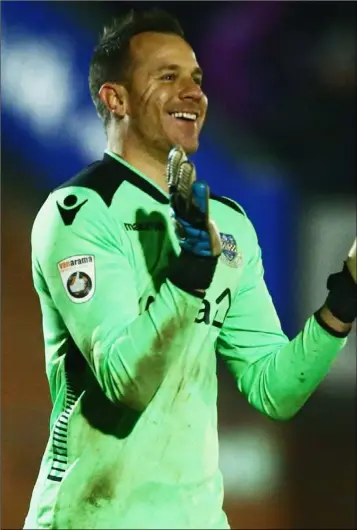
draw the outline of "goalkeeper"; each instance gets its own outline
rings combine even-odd
[[[108,141],[105,156],[50,194],[35,220],[32,236],[34,282],[42,308],[47,374],[53,406],[49,436],[25,524],[27,529],[226,529],[230,527],[224,512],[222,478],[218,465],[216,354],[226,362],[240,391],[258,411],[276,420],[286,420],[296,414],[329,371],[330,366],[343,347],[356,315],[355,246],[341,270],[328,278],[328,298],[291,342],[283,332],[264,281],[261,255],[254,228],[238,203],[209,194],[207,183],[195,177],[195,169],[185,156],[197,150],[199,135],[205,119],[208,101],[202,90],[202,71],[175,18],[158,10],[129,15],[106,30],[92,58],[89,77],[92,98],[105,125]]]

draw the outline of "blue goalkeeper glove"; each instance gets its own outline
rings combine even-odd
[[[188,161],[184,152],[181,147],[174,147],[170,152],[168,162],[167,171],[171,208],[171,217],[175,225],[175,229],[181,248],[185,251],[200,257],[207,257],[216,258],[220,255],[222,250],[220,237],[216,226],[209,216],[209,201],[210,191],[207,182],[196,180],[196,172],[193,163]]]
[[[181,147],[177,146],[171,150],[168,158],[167,175],[171,207],[170,214],[175,226],[175,231],[182,251],[175,268],[170,278],[176,285],[187,291],[203,291],[208,288],[212,280],[218,260],[222,250],[220,237],[216,225],[209,217],[209,188],[206,182],[196,180],[196,173],[194,165],[189,161]]]

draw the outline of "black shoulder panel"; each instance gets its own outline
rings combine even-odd
[[[98,193],[108,207],[111,204],[114,194],[125,179],[125,168],[119,164],[110,164],[104,160],[95,162],[84,169],[78,174],[57,188],[57,189],[61,189],[73,186],[89,188]]]
[[[231,208],[237,212],[245,216],[247,216],[246,215],[243,209],[234,201],[226,197],[222,197],[211,193],[210,198],[217,201],[222,203]]]
[[[123,182],[127,181],[144,192],[150,195],[159,202],[165,204],[169,202],[165,195],[149,182],[140,176],[125,165],[119,162],[109,155],[105,154],[102,160],[95,162],[87,167],[74,177],[57,188],[60,189],[72,186],[85,187],[91,189],[99,194],[107,206],[110,206],[114,195]]]

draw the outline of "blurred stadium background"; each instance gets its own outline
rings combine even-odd
[[[352,2],[159,2],[179,17],[205,71],[204,85],[210,99],[210,109],[199,152],[195,157],[199,175],[207,179],[216,193],[228,195],[242,204],[256,226],[263,252],[266,278],[285,330],[291,338],[298,332],[306,318],[324,301],[326,275],[340,266],[356,232],[355,163],[356,129],[356,4]],[[101,155],[105,145],[103,130],[90,101],[87,85],[88,62],[103,23],[131,7],[148,7],[152,2],[42,2],[2,2],[1,92],[2,211],[2,528],[15,529],[22,525],[48,433],[50,402],[44,370],[40,312],[30,276],[30,230],[37,211],[50,190]],[[237,391],[223,367],[219,366],[221,463],[226,486],[225,505],[233,528],[255,529],[312,528],[356,528],[355,507],[356,488],[355,415],[356,335],[352,333],[347,346],[325,381],[297,417],[288,423],[276,424],[249,407]]]

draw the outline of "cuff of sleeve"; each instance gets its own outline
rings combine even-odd
[[[204,298],[204,293],[196,292],[199,290],[205,291],[210,285],[214,275],[218,260],[218,257],[200,257],[188,252],[182,251],[178,258],[174,262],[169,273],[168,278],[174,285],[187,292],[196,296]]]
[[[320,313],[320,309],[314,313],[314,315],[315,319],[320,326],[327,332],[331,335],[338,338],[346,338],[350,332],[350,330],[346,332],[339,332],[328,326],[326,322],[321,318]]]
[[[342,271],[330,275],[327,281],[327,287],[329,291],[326,301],[326,305],[334,316],[344,323],[348,324],[352,324],[356,317],[357,311],[356,284],[351,275],[345,262]]]

